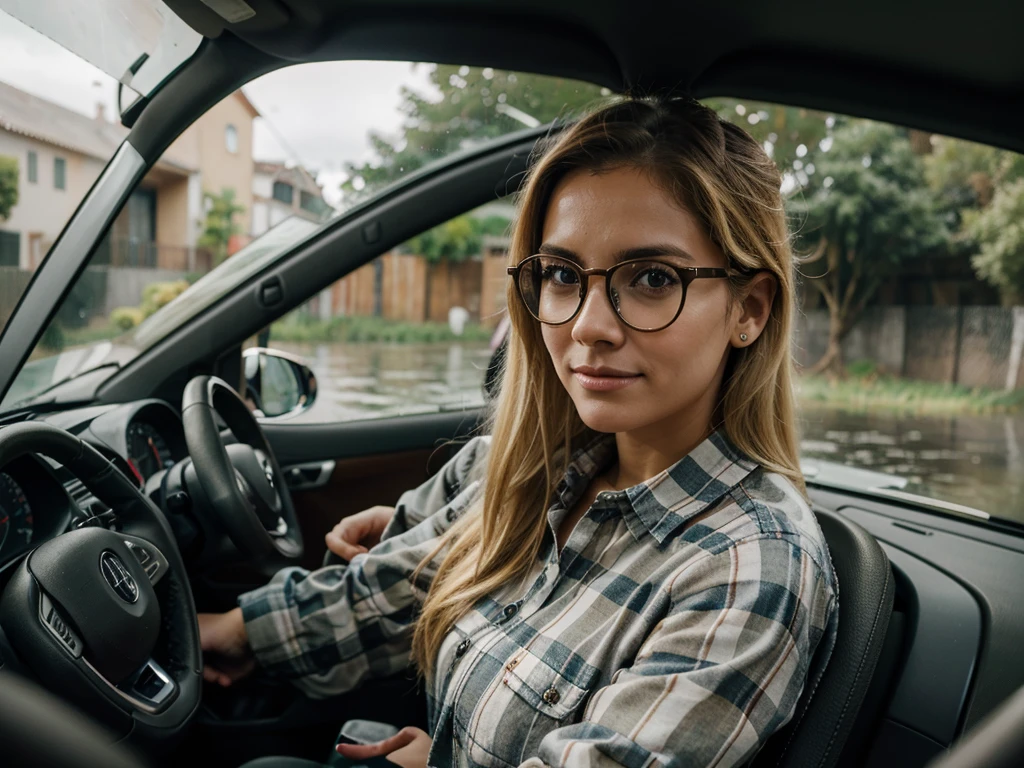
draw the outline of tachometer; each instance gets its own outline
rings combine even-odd
[[[166,442],[153,426],[144,422],[133,422],[127,429],[127,440],[130,463],[139,474],[144,482],[160,470],[174,466],[174,459]]]
[[[33,514],[24,492],[11,476],[5,473],[0,473],[0,552],[19,551],[31,544],[33,533]]]

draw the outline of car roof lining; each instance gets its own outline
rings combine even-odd
[[[279,64],[343,59],[423,61],[486,66],[582,79],[619,91],[684,93],[695,97],[736,96],[875,118],[1024,151],[1024,140],[1016,128],[1024,96],[1024,48],[1017,39],[1024,24],[1024,5],[976,0],[965,13],[963,2],[936,0],[926,5],[893,3],[888,0],[862,0],[855,8],[806,0],[782,0],[772,3],[744,0],[717,4],[562,0],[247,0],[256,13],[252,19],[229,25],[200,0],[166,0],[195,29],[209,36],[232,36]]]

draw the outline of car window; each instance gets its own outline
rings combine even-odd
[[[43,260],[71,216],[128,133],[116,120],[116,79],[73,54],[34,29],[0,10],[0,332],[6,325],[35,270]],[[63,308],[62,321],[73,322],[74,307]]]
[[[948,512],[1024,520],[1024,437],[1022,357],[1024,350],[1024,241],[1014,235],[1024,214],[1024,163],[1019,155],[951,138],[839,115],[732,99],[716,99],[707,103],[762,141],[779,166],[796,251],[800,256],[795,340],[803,455],[811,480],[895,494],[917,494],[944,502]],[[365,266],[271,327],[270,344],[303,356],[318,375],[319,402],[299,419],[320,422],[386,417],[482,403],[481,381],[492,351],[504,290],[504,240],[493,234],[471,247],[468,259],[454,246],[471,227],[460,217]],[[467,319],[461,336],[452,329],[460,317]],[[487,220],[486,211],[470,214],[469,222]]]
[[[880,488],[891,494],[910,493],[940,500],[955,514],[984,514],[1024,522],[1024,437],[1022,355],[1024,344],[1024,156],[919,130],[834,114],[732,99],[711,101],[722,116],[737,123],[763,142],[781,169],[794,246],[801,256],[795,343],[803,451],[808,476],[857,489]]]
[[[491,355],[500,338],[499,327],[505,314],[508,235],[514,208],[510,200],[497,200],[427,231],[350,273],[274,323],[262,344],[301,357],[317,376],[318,395],[310,409],[289,418],[291,423],[323,423],[382,418],[478,407],[484,403],[484,378]],[[283,413],[289,409],[269,409],[267,413]]]
[[[395,62],[328,62],[293,66],[262,76],[231,94],[193,123],[168,149],[135,189],[0,405],[4,410],[65,379],[100,365],[124,365],[252,276],[295,248],[334,217],[453,153],[469,150],[504,135],[534,127],[608,95],[608,90],[575,81],[484,68]],[[68,190],[53,190],[53,183],[46,184],[49,196],[71,192],[73,164],[66,168]],[[32,271],[21,266],[18,279],[26,282]],[[47,164],[42,156],[35,167],[41,177]],[[0,254],[14,248],[0,239]]]

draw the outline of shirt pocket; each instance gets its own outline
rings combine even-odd
[[[501,768],[518,765],[527,758],[538,755],[540,742],[550,731],[581,719],[585,702],[593,687],[601,670],[583,663],[565,665],[560,671],[531,651],[519,650],[505,664],[501,674],[480,698],[473,715],[468,741],[471,761],[476,764]]]

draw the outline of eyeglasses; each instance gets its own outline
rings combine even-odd
[[[514,278],[518,293],[527,309],[538,321],[550,325],[560,325],[571,321],[578,313],[588,292],[588,281],[591,276],[603,276],[609,301],[621,320],[631,329],[648,332],[664,329],[675,321],[683,308],[689,284],[696,279],[730,277],[730,271],[723,268],[697,267],[680,267],[670,263],[648,259],[637,259],[622,262],[609,269],[585,269],[571,261],[555,256],[540,254],[526,258],[517,266],[507,268],[507,273]]]

